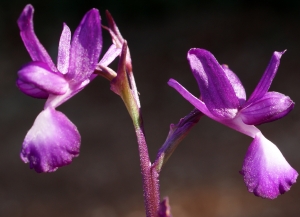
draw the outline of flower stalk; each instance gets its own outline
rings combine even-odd
[[[113,91],[121,97],[132,119],[136,134],[139,152],[141,172],[142,176],[143,184],[143,191],[146,213],[146,217],[157,217],[159,206],[160,199],[159,192],[159,187],[158,174],[151,169],[151,163],[146,142],[143,124],[141,112],[138,106],[137,101],[131,88],[129,88],[133,86],[129,82],[128,75],[127,77],[126,57],[128,49],[126,40],[124,40],[120,59],[117,72],[117,76],[111,81],[111,90]]]

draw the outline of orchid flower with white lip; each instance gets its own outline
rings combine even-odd
[[[278,68],[281,56],[285,52],[274,52],[270,62],[261,80],[248,100],[246,102],[246,96],[244,88],[237,76],[229,69],[227,65],[220,65],[211,53],[203,49],[193,48],[188,53],[188,58],[193,74],[197,81],[201,94],[200,98],[195,97],[176,81],[172,79],[169,80],[168,84],[175,89],[187,100],[194,106],[207,116],[214,120],[232,128],[242,133],[254,138],[246,154],[241,172],[248,190],[258,196],[265,198],[273,199],[289,190],[292,184],[296,182],[298,174],[289,164],[275,145],[264,137],[260,130],[254,126],[264,123],[273,121],[283,117],[293,109],[294,103],[289,97],[277,92],[268,92],[270,86]]]
[[[18,24],[23,42],[33,61],[23,66],[18,72],[17,86],[23,93],[36,98],[43,98],[47,99],[43,110],[37,117],[32,127],[28,132],[23,143],[21,153],[21,159],[26,163],[30,162],[30,168],[34,168],[38,172],[50,172],[54,171],[59,167],[69,164],[73,158],[78,156],[80,145],[80,135],[75,125],[62,113],[54,109],[80,91],[96,76],[93,72],[97,66],[102,47],[102,38],[101,21],[98,9],[92,9],[86,13],[71,39],[71,32],[68,26],[64,24],[59,43],[58,52],[57,65],[56,67],[45,49],[41,44],[35,34],[33,26],[33,16],[34,10],[32,5],[26,5],[18,20]],[[112,45],[99,63],[105,67],[109,64],[120,54],[120,50],[114,45]]]

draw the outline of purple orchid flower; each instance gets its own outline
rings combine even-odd
[[[79,156],[80,140],[80,135],[75,125],[62,113],[54,109],[60,105],[84,88],[96,75],[93,73],[98,62],[102,47],[101,19],[97,9],[92,9],[86,13],[76,30],[72,38],[70,30],[68,26],[64,24],[59,44],[58,51],[57,65],[54,64],[49,55],[36,36],[33,27],[33,16],[34,10],[32,5],[26,5],[18,20],[18,25],[20,29],[20,34],[25,46],[33,61],[23,66],[18,72],[17,87],[24,93],[33,97],[47,99],[43,110],[37,117],[32,127],[28,132],[24,140],[20,156],[25,163],[30,163],[30,168],[34,168],[38,172],[50,172],[54,171],[59,167],[70,164],[73,158]],[[115,45],[112,45],[102,59],[99,64],[106,66],[110,63],[119,55],[120,51]]]
[[[169,80],[168,84],[179,92],[182,96],[203,113],[212,119],[219,122],[240,132],[254,138],[246,154],[241,173],[249,191],[260,197],[273,199],[289,190],[292,184],[296,182],[298,174],[289,164],[275,145],[263,136],[260,130],[254,126],[264,123],[274,121],[287,115],[294,108],[294,103],[289,97],[277,92],[268,92],[270,86],[278,68],[281,56],[285,52],[274,52],[270,62],[261,80],[248,100],[246,100],[245,90],[237,76],[225,65],[220,65],[211,53],[203,49],[193,48],[188,53],[188,58],[193,74],[197,81],[201,94],[201,99],[194,96],[176,81],[172,79]]]

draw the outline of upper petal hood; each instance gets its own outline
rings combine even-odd
[[[71,163],[73,157],[77,157],[79,153],[80,141],[80,135],[75,125],[62,113],[55,110],[51,108],[47,108],[40,113],[36,119],[32,127],[27,134],[23,143],[21,154],[21,159],[26,163],[30,162],[30,168],[34,168],[38,172],[54,172],[57,168]]]
[[[211,53],[207,51],[202,49],[195,48],[188,51],[188,58],[193,73],[198,83],[200,90],[202,99],[211,113],[217,117],[224,119],[229,119],[234,118],[237,112],[240,105],[239,100],[231,83],[227,76],[222,67]]]
[[[71,44],[70,57],[69,70],[66,77],[77,85],[89,78],[94,71],[98,62],[100,54],[102,47],[102,39],[101,22],[99,12],[97,9],[93,9],[86,13],[86,14],[77,28],[73,36]]]
[[[241,107],[245,102],[246,100],[246,93],[244,88],[240,80],[235,73],[231,71],[227,65],[223,64],[222,67],[223,68],[226,75],[231,84],[236,95],[239,100],[239,103]]]
[[[257,134],[250,146],[246,154],[244,161],[243,167],[241,173],[244,177],[244,180],[249,191],[254,193],[257,196],[270,199],[274,199],[279,195],[284,193],[290,189],[291,185],[295,183],[298,176],[298,173],[291,167],[277,147],[273,143],[268,140],[261,134]]]

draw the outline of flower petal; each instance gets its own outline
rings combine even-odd
[[[17,79],[16,84],[16,85],[21,91],[27,95],[31,96],[31,97],[43,99],[47,99],[49,95],[49,93],[38,88],[35,85],[28,83],[25,82],[20,79]]]
[[[246,102],[245,106],[250,104],[260,98],[264,96],[267,91],[268,91],[275,76],[279,66],[281,57],[285,52],[286,51],[280,52],[275,51],[272,56],[268,66],[263,75],[260,81],[256,87],[254,91],[251,95],[247,102]]]
[[[202,99],[211,113],[217,117],[224,119],[230,119],[234,118],[238,110],[239,106],[239,100],[233,88],[229,79],[221,66],[210,52],[202,49],[195,48],[189,50],[188,54],[188,58],[193,73],[198,83],[200,90]]]
[[[239,103],[241,107],[245,102],[246,100],[246,93],[244,88],[240,80],[235,73],[231,71],[227,65],[223,64],[222,67],[225,73],[233,88],[236,95],[239,100]]]
[[[175,89],[179,94],[180,94],[196,108],[206,115],[207,116],[219,122],[221,122],[221,120],[217,117],[216,117],[212,114],[210,112],[207,108],[205,104],[199,99],[197,98],[187,90],[180,84],[175,80],[171,78],[168,82],[168,85]]]
[[[115,44],[112,44],[105,54],[104,55],[100,61],[99,64],[103,66],[108,66],[117,56],[121,54],[122,49],[121,48],[117,48]]]
[[[36,172],[51,172],[55,171],[59,167],[70,164],[73,158],[79,156],[80,139],[80,135],[75,125],[62,113],[55,110],[51,108],[47,108],[40,113],[36,119],[32,127],[27,134],[23,143],[22,150],[20,155],[22,160],[26,163],[30,162],[30,168],[36,169]]]
[[[289,113],[294,107],[294,103],[289,97],[277,92],[267,92],[263,97],[259,99],[240,111],[241,117],[244,123],[248,124],[249,125],[257,125],[265,123],[274,121],[283,117]]]
[[[172,87],[182,95],[183,97],[204,114],[210,118],[231,128],[237,131],[254,138],[257,133],[260,132],[255,126],[251,125],[247,125],[243,122],[239,116],[238,116],[233,119],[224,119],[213,115],[208,109],[204,103],[193,95],[175,80],[171,78],[168,82],[168,85]]]
[[[102,47],[102,39],[100,15],[97,9],[93,9],[86,13],[86,14],[77,28],[74,34],[71,45],[70,58],[69,70],[67,74],[67,78],[75,82],[75,84],[80,83],[90,77],[90,76],[94,71],[98,61]]]
[[[250,146],[246,154],[244,161],[243,167],[241,173],[244,177],[244,180],[249,192],[253,192],[257,196],[263,197],[264,198],[273,199],[289,190],[291,186],[295,183],[298,176],[298,173],[291,167],[277,147],[271,142],[267,139],[261,134],[257,134]]]
[[[65,74],[68,72],[70,55],[70,46],[71,36],[71,32],[68,26],[64,23],[63,28],[63,30],[60,38],[58,50],[57,67],[59,71],[63,74]]]
[[[57,70],[49,55],[45,49],[41,44],[35,34],[33,26],[33,16],[34,10],[32,6],[33,5],[27,4],[29,5],[26,5],[19,18],[17,22],[20,30],[20,34],[26,48],[33,61],[39,61],[47,63],[48,67],[53,71],[57,72]]]
[[[97,73],[93,73],[90,77],[90,80],[93,80],[98,74],[103,73],[102,76],[106,77],[107,79],[112,80],[115,76],[116,78],[116,73],[111,69],[108,67],[107,67],[117,56],[121,54],[122,49],[121,48],[117,48],[115,44],[112,44],[100,61],[97,65],[95,71],[96,69]],[[106,75],[109,75],[107,78]],[[104,71],[107,70],[109,71]]]
[[[34,97],[36,92],[34,91],[40,92],[37,90],[48,93],[59,95],[63,94],[67,91],[68,87],[67,81],[58,73],[53,72],[47,65],[46,63],[40,62],[31,62],[21,68],[18,72],[18,78],[17,86],[26,94]],[[31,89],[26,86],[24,84],[28,84]],[[22,84],[19,86],[18,84]]]

